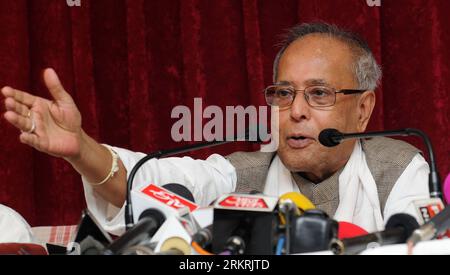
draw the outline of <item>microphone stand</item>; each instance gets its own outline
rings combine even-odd
[[[332,141],[338,144],[344,139],[348,139],[357,138],[357,139],[368,138],[383,136],[383,137],[390,136],[418,136],[422,138],[426,145],[429,157],[430,163],[429,183],[430,197],[434,198],[438,198],[444,201],[441,189],[440,181],[440,177],[436,165],[435,158],[433,149],[432,144],[428,136],[422,131],[418,129],[410,128],[405,129],[390,131],[383,131],[364,133],[354,133],[344,134],[337,131],[336,129],[330,137]]]
[[[134,224],[134,220],[132,207],[131,196],[131,192],[133,181],[138,170],[144,164],[148,161],[155,158],[159,158],[166,157],[189,152],[196,150],[222,145],[230,143],[237,141],[248,141],[256,143],[261,143],[263,141],[259,134],[258,129],[257,130],[256,140],[252,141],[249,137],[253,137],[253,135],[250,135],[249,129],[247,129],[244,138],[226,139],[222,141],[217,141],[217,140],[185,146],[177,148],[165,150],[160,150],[149,154],[140,160],[132,169],[130,173],[127,182],[126,199],[125,212],[124,210],[125,218],[126,230],[128,231]]]

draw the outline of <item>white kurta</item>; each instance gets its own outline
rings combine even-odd
[[[0,204],[0,243],[33,243],[34,241],[33,235],[30,227],[23,217],[15,211],[10,208]]]
[[[189,157],[179,158],[170,158],[158,160],[152,160],[143,165],[136,174],[132,189],[140,189],[152,183],[160,186],[170,183],[177,183],[185,186],[191,191],[197,204],[206,206],[223,194],[235,192],[237,178],[235,168],[222,156],[215,154],[204,160],[195,160]],[[418,154],[413,159],[395,184],[387,200],[383,214],[385,221],[395,213],[406,213],[418,218],[413,202],[415,200],[429,198],[428,181],[429,168],[422,156]],[[124,207],[119,209],[106,201],[96,193],[87,181],[83,178],[86,199],[88,207],[105,229],[111,233],[119,235],[123,232],[124,224]],[[264,191],[266,195],[278,197],[288,192],[299,191],[298,187],[291,181],[283,181],[279,182],[271,180],[266,180],[266,186]],[[134,165],[146,155],[115,147],[110,147],[117,152],[124,165],[129,173]],[[372,222],[363,224],[368,232],[379,230]],[[355,211],[355,215],[364,216],[360,211]],[[280,161],[271,165],[279,165]],[[340,193],[346,191],[340,189]],[[358,204],[362,203],[359,198]],[[377,196],[375,192],[372,197]]]

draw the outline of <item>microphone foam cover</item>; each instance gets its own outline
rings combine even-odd
[[[304,211],[312,209],[316,209],[313,203],[305,196],[304,195],[297,192],[290,192],[281,196],[279,200],[279,203],[281,203],[285,200],[291,200],[300,210],[304,212]]]
[[[139,215],[139,220],[141,220],[148,217],[154,218],[158,225],[158,227],[162,225],[166,219],[165,215],[159,210],[158,209],[150,208],[142,212],[140,216]]]
[[[404,240],[401,242],[406,242],[406,241],[419,226],[419,225],[416,219],[410,215],[402,213],[398,214],[396,214],[390,217],[387,223],[385,228],[387,229],[391,229],[400,227],[405,229]]]
[[[191,247],[189,243],[187,241],[180,237],[172,237],[168,239],[164,241],[164,242],[161,246],[160,251],[163,252],[174,250],[176,250],[182,253],[182,255],[190,255],[191,253]]]
[[[342,135],[338,130],[334,129],[324,129],[319,135],[319,141],[323,146],[330,147],[334,147],[340,144],[340,143],[335,141],[333,138],[333,137],[337,137]]]
[[[361,236],[369,234],[368,233],[368,232],[362,228],[354,224],[346,222],[339,222],[338,233],[338,238],[340,239],[344,239],[357,237]]]
[[[195,200],[192,193],[189,190],[189,189],[184,186],[180,184],[174,183],[169,183],[171,184],[166,184],[161,187],[164,188],[173,193],[184,198],[194,203],[195,203]]]

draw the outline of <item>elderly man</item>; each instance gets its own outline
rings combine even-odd
[[[294,190],[303,193],[318,207],[340,221],[353,222],[369,231],[382,230],[387,219],[395,213],[402,212],[416,215],[412,200],[428,198],[428,166],[417,149],[403,142],[385,138],[357,141],[347,141],[335,148],[327,148],[318,143],[318,135],[324,128],[336,128],[343,132],[364,132],[375,105],[375,91],[381,72],[367,44],[355,35],[331,25],[321,24],[300,24],[289,31],[274,64],[274,84],[265,89],[266,102],[272,107],[274,118],[278,118],[278,136],[279,146],[274,153],[257,152],[247,153],[238,152],[226,157],[214,154],[205,160],[194,160],[190,158],[173,158],[149,161],[137,174],[134,188],[140,188],[147,184],[181,183],[192,192],[197,203],[207,205],[223,193],[259,191],[275,197]],[[55,101],[50,101],[7,87],[2,89],[7,110],[4,116],[11,123],[21,130],[20,140],[42,152],[65,159],[82,175],[87,203],[90,209],[110,232],[121,233],[124,227],[123,208],[125,197],[127,172],[144,155],[119,148],[99,144],[84,132],[81,125],[81,116],[72,98],[63,88],[55,72],[48,68],[44,73],[44,80]]]

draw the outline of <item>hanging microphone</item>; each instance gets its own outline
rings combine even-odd
[[[369,234],[362,236],[340,240],[336,239],[331,243],[330,248],[335,254],[342,255],[353,255],[358,254],[369,248],[373,248],[381,246],[401,243],[405,243],[409,236],[411,236],[412,232],[419,227],[419,225],[415,218],[407,214],[396,214],[389,219],[386,225],[386,230],[379,232]]]
[[[342,133],[335,129],[324,129],[319,135],[319,142],[323,145],[327,147],[334,147],[340,144],[341,142],[344,138]]]
[[[136,164],[132,169],[129,175],[127,182],[126,198],[124,215],[125,219],[126,230],[128,230],[133,226],[134,222],[132,204],[131,195],[131,191],[134,178],[139,168],[148,161],[152,159],[157,158],[167,157],[184,153],[191,152],[197,150],[203,149],[226,144],[238,141],[245,141],[257,143],[261,143],[267,141],[271,136],[265,131],[265,127],[261,127],[260,125],[255,125],[248,128],[243,136],[239,136],[232,138],[227,138],[224,140],[217,140],[191,145],[181,147],[173,149],[157,151],[149,154],[136,163]]]
[[[439,174],[436,165],[433,148],[430,140],[428,136],[422,131],[417,129],[411,128],[407,128],[405,129],[390,131],[383,131],[363,133],[349,133],[351,134],[342,133],[335,129],[326,129],[322,131],[319,135],[319,142],[323,145],[327,147],[333,147],[339,145],[343,140],[348,139],[357,139],[378,137],[383,136],[383,137],[390,136],[420,136],[426,145],[428,151],[430,168],[429,179],[429,183],[430,197],[435,198],[443,199],[441,187]]]

